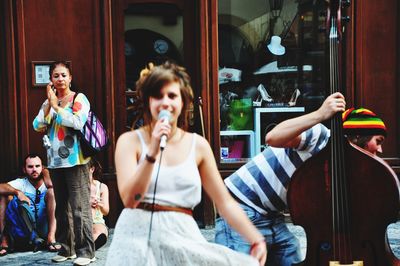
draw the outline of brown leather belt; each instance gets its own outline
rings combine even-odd
[[[170,206],[166,206],[155,204],[154,205],[150,203],[141,202],[136,208],[137,208],[149,211],[156,211],[154,212],[163,211],[172,211],[184,213],[189,215],[193,216],[193,212],[192,210],[188,208],[176,207]]]

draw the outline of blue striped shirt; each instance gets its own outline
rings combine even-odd
[[[325,147],[329,140],[330,132],[323,124],[318,124],[301,134],[301,141],[297,149],[268,147],[261,153],[257,155],[231,175],[225,179],[225,184],[232,193],[244,203],[263,214],[285,210],[287,206],[286,196],[287,192],[287,188],[291,177],[295,171],[302,163]]]

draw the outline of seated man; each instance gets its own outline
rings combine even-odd
[[[25,157],[23,170],[26,175],[24,178],[18,178],[7,183],[0,184],[0,237],[1,243],[0,252],[0,256],[6,255],[9,247],[20,249],[32,248],[35,252],[44,245],[44,238],[46,238],[49,251],[56,251],[62,246],[55,241],[55,205],[54,194],[48,170],[43,169],[42,162],[39,156],[35,154],[30,154]]]
[[[278,265],[287,266],[299,263],[301,259],[299,242],[286,226],[284,219],[283,212],[286,208],[286,194],[288,185],[293,174],[305,161],[316,154],[327,145],[330,138],[330,130],[320,123],[330,118],[338,112],[343,112],[343,132],[349,141],[363,149],[375,155],[382,152],[382,144],[386,136],[386,128],[382,120],[369,110],[362,108],[345,110],[345,100],[342,94],[334,93],[327,98],[319,109],[308,114],[284,121],[279,124],[266,135],[266,142],[270,145],[265,150],[228,177],[224,181],[230,192],[238,201],[253,223],[265,237],[268,247],[268,253],[266,265]],[[227,224],[225,220],[220,217],[216,221],[216,231],[215,242],[245,253],[249,251],[250,245],[244,240]]]

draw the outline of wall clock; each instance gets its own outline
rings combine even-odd
[[[168,43],[164,40],[160,39],[158,39],[154,41],[154,49],[157,53],[161,54],[165,54],[168,51],[169,47]]]

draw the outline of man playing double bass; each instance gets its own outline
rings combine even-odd
[[[279,124],[267,134],[265,139],[269,146],[230,176],[225,179],[225,183],[231,193],[236,199],[254,224],[265,237],[268,249],[268,256],[266,265],[277,265],[288,266],[301,262],[300,250],[298,240],[288,229],[284,220],[283,211],[287,209],[287,188],[294,172],[308,159],[314,156],[326,146],[330,138],[330,130],[320,123],[343,111],[343,132],[350,142],[375,155],[382,152],[382,144],[386,135],[386,128],[382,120],[369,110],[362,108],[345,110],[345,98],[340,92],[329,95],[319,109],[313,112],[291,119],[284,121]],[[226,222],[222,217],[216,219],[216,242],[245,253],[249,253],[250,245],[237,234]]]

